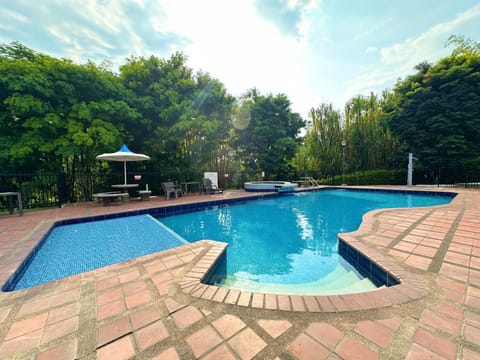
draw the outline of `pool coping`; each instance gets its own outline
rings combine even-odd
[[[426,280],[398,264],[390,257],[384,255],[375,249],[358,240],[358,236],[372,231],[373,218],[380,213],[404,209],[405,208],[388,208],[369,211],[363,216],[361,224],[357,230],[347,233],[337,234],[338,240],[343,242],[357,254],[363,256],[395,279],[400,283],[391,286],[381,287],[375,290],[357,293],[329,295],[300,295],[280,294],[246,291],[221,287],[204,283],[209,273],[227,250],[228,244],[211,240],[212,247],[193,265],[192,269],[179,280],[181,289],[184,294],[194,297],[226,304],[261,309],[306,312],[320,312],[331,313],[357,311],[377,309],[405,303],[423,298],[428,294],[428,288]],[[345,190],[374,191],[432,194],[443,196],[454,195],[452,202],[459,193],[451,191],[431,191],[408,189],[397,190],[376,188],[370,189],[352,187]],[[325,187],[321,189],[339,189],[334,187]],[[434,207],[450,206],[449,203]],[[300,189],[297,191],[313,191]]]
[[[192,261],[190,270],[185,274],[178,277],[178,283],[182,292],[190,296],[220,303],[260,309],[309,312],[340,312],[376,309],[404,303],[419,299],[427,295],[427,284],[425,280],[398,264],[392,259],[382,254],[377,250],[366,245],[356,237],[369,230],[373,217],[379,213],[400,209],[386,209],[372,210],[364,215],[360,227],[355,231],[338,235],[339,240],[344,242],[358,253],[364,256],[392,275],[400,284],[360,293],[332,295],[304,295],[272,294],[268,293],[244,291],[209,285],[203,283],[209,272],[227,249],[228,244],[212,240],[202,240],[194,243],[208,246],[208,251],[199,258]],[[36,240],[33,247],[29,252],[33,251],[53,228],[59,224],[80,222],[150,213],[153,209],[165,214],[169,209],[174,213],[181,213],[194,207],[214,206],[227,203],[235,203],[283,195],[278,193],[266,193],[262,194],[253,194],[240,198],[201,201],[187,204],[176,204],[166,205],[159,208],[154,208],[77,218],[66,218],[57,220],[52,223],[42,223],[38,225],[41,230],[31,237]],[[93,273],[112,266],[143,258],[138,258],[96,269],[26,289],[9,292],[1,292],[0,294],[14,294],[27,292],[37,292],[44,288],[49,288],[55,283],[67,281],[72,278]],[[448,194],[458,194],[455,192],[440,192],[409,189],[396,190],[379,188],[371,189],[350,187],[345,190],[364,190],[398,192],[410,192]],[[185,247],[191,247],[191,243],[146,256],[163,254],[169,251],[181,251]],[[299,190],[300,192],[330,189],[340,189],[337,187],[323,187],[315,189]],[[12,273],[2,282],[3,271],[0,276],[3,287],[9,280]],[[448,206],[448,204],[438,206]]]
[[[210,247],[208,251],[194,263],[192,268],[178,280],[182,293],[194,297],[226,304],[262,309],[290,311],[315,312],[337,312],[356,311],[374,309],[397,305],[419,299],[427,295],[427,282],[423,280],[377,251],[366,246],[349,234],[342,234],[339,238],[357,251],[365,256],[399,280],[399,284],[359,293],[330,295],[299,295],[279,294],[245,291],[210,285],[203,282],[227,248],[229,244],[209,240]]]
[[[327,359],[457,358],[472,359],[480,356],[479,330],[480,290],[480,190],[456,188],[457,197],[447,205],[409,209],[395,209],[367,215],[357,233],[348,234],[384,255],[426,282],[426,296],[402,304],[357,311],[314,312],[324,297],[300,298],[262,296],[263,307],[245,306],[221,302],[207,300],[184,293],[179,282],[216,243],[208,240],[156,253],[29,289],[0,294],[0,358],[31,359],[110,359],[114,353],[116,358],[167,359],[257,359]],[[148,201],[134,201],[107,206],[90,203],[68,204],[61,208],[28,211],[21,217],[14,215],[0,216],[0,273],[24,258],[33,238],[54,222],[63,219],[115,213],[189,202],[246,196],[243,191],[228,190],[222,194],[196,196],[167,200],[158,196]],[[290,311],[272,310],[272,298],[276,309],[284,308],[287,301]],[[404,186],[386,186],[387,189],[408,189]],[[432,186],[433,191],[443,190]],[[328,306],[334,306],[329,299]]]
[[[399,265],[392,259],[382,254],[377,250],[366,245],[355,237],[364,233],[373,221],[374,216],[385,211],[399,210],[395,209],[382,209],[369,211],[362,217],[362,222],[357,230],[347,233],[337,234],[339,241],[343,241],[357,253],[362,255],[395,278],[399,284],[359,293],[330,295],[302,295],[276,294],[236,290],[207,284],[203,282],[227,249],[228,244],[215,242],[211,249],[206,253],[180,281],[180,285],[183,292],[194,297],[232,305],[273,310],[312,312],[342,312],[368,310],[397,305],[419,299],[427,295],[427,282],[423,279]],[[458,193],[452,192],[438,192],[418,190],[392,190],[388,189],[387,192],[410,192],[434,194],[445,196]],[[373,191],[385,191],[381,189],[369,189]],[[348,190],[356,190],[356,188],[349,188]],[[357,190],[364,190],[362,187]]]

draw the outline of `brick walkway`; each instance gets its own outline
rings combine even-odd
[[[202,285],[199,280],[224,250],[224,244],[211,241],[204,241],[161,252],[25,290],[0,294],[0,358],[36,359],[223,359],[480,359],[480,191],[459,190],[459,195],[448,205],[429,208],[372,211],[366,216],[359,230],[341,237],[402,279],[402,284],[367,294],[332,296],[296,296],[250,293]],[[79,204],[57,209],[28,212],[22,217],[15,215],[0,216],[0,282],[4,282],[55,221],[62,219],[169,205],[192,201],[200,201],[250,195],[243,192],[227,192],[223,195],[193,196],[167,202],[162,199],[103,207],[95,204]]]

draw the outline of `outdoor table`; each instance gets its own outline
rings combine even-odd
[[[193,181],[191,182],[182,182],[181,184],[183,193],[186,194],[191,193],[195,193],[194,189],[195,189],[196,186],[199,194],[201,192],[200,190],[200,186],[201,182]]]
[[[13,204],[12,197],[16,196],[17,198],[19,215],[22,216],[23,214],[23,205],[22,201],[21,194],[20,192],[2,192],[1,194],[0,192],[0,196],[7,197],[8,201],[8,206],[10,214],[13,214],[13,208],[14,210]]]
[[[123,191],[121,192],[127,193],[129,189],[138,188],[139,186],[139,184],[115,184],[110,186],[114,189],[119,189]]]

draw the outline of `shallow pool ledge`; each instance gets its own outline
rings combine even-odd
[[[210,285],[202,283],[227,249],[228,244],[210,240],[202,240],[210,247],[205,253],[178,282],[183,293],[194,297],[217,302],[245,307],[272,310],[307,312],[341,312],[365,310],[387,307],[404,303],[421,298],[427,295],[426,282],[403,268],[374,249],[369,248],[348,234],[341,234],[340,239],[393,276],[399,283],[393,286],[385,287],[372,291],[353,294],[333,295],[286,295],[243,291]]]

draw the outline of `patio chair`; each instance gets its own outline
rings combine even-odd
[[[223,189],[222,188],[218,188],[216,185],[212,184],[212,181],[208,178],[203,178],[202,181],[202,189],[205,194],[212,194],[219,193],[223,193]]]
[[[182,190],[180,186],[176,185],[172,182],[163,182],[162,184],[162,188],[165,194],[165,197],[168,201],[172,195],[176,198],[183,195],[183,194]]]

